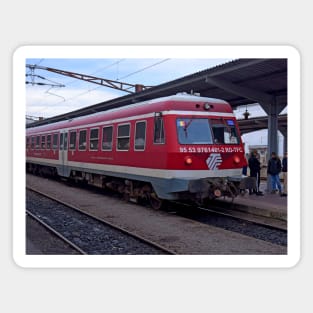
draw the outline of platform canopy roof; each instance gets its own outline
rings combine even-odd
[[[246,119],[248,120],[242,119],[238,119],[238,125],[240,129],[241,134],[245,134],[251,132],[268,128],[268,118],[267,116],[263,116],[261,117],[257,117]],[[287,114],[283,114],[278,116],[278,129],[283,132],[287,132],[287,125],[288,121]]]
[[[281,59],[277,58],[273,59],[239,59],[205,70],[171,81],[149,88],[137,93],[131,94],[96,104],[88,107],[26,125],[32,127],[51,123],[76,117],[94,113],[135,103],[155,98],[162,97],[184,92],[189,93],[198,93],[202,96],[223,99],[230,103],[233,109],[243,105],[248,105],[254,103],[274,103],[281,106],[287,106],[287,59]]]

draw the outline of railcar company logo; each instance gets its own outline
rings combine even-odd
[[[220,154],[221,153],[211,153],[209,157],[208,157],[206,161],[207,165],[210,170],[214,170],[218,169],[219,166],[222,162],[222,158]]]

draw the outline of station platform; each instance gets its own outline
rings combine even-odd
[[[232,201],[227,199],[218,201],[228,202],[227,207],[240,211],[246,212],[257,215],[266,217],[270,217],[278,220],[287,221],[287,206],[288,196],[282,198],[278,193],[272,194],[267,191],[267,186],[266,181],[262,182],[262,180],[260,186],[260,191],[263,192],[263,196],[259,196],[254,194],[250,195],[248,191],[244,195],[240,195]]]

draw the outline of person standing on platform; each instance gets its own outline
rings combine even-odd
[[[283,181],[283,194],[282,192],[281,196],[287,196],[288,190],[287,184],[288,180],[287,173],[287,162],[288,156],[286,151],[282,160],[282,165]]]
[[[251,152],[250,159],[249,157],[248,163],[250,171],[250,177],[255,177],[256,181],[256,189],[249,189],[249,194],[263,195],[263,193],[259,191],[260,181],[260,171],[261,169],[260,162],[257,158],[257,153],[258,152],[255,151]]]
[[[279,173],[280,173],[282,168],[280,159],[278,157],[275,152],[272,152],[271,157],[268,162],[268,166],[267,171],[268,173],[271,177],[272,189],[271,193],[276,193],[276,187],[278,188],[280,196],[281,195],[282,195],[281,185],[280,182]]]
[[[247,165],[243,166],[242,171],[242,175],[247,176],[247,172],[248,162],[248,154],[246,154],[245,158],[246,164]]]
[[[247,171],[248,163],[247,159],[248,160],[247,156],[249,155],[247,154],[246,153],[245,160],[245,164],[242,169],[242,174],[243,176],[247,176]],[[244,190],[246,189],[240,189],[240,194],[243,195],[244,195],[246,191]]]

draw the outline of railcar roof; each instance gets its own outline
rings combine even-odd
[[[61,128],[65,128],[79,126],[83,124],[88,124],[96,122],[100,122],[102,118],[108,118],[113,120],[118,118],[122,118],[126,117],[154,112],[164,111],[169,109],[174,110],[189,110],[191,111],[196,110],[196,107],[190,107],[182,106],[182,104],[187,102],[196,103],[207,103],[220,105],[219,108],[211,111],[219,111],[232,113],[232,110],[229,104],[225,101],[220,99],[183,94],[175,95],[153,99],[112,109],[105,111],[70,119],[27,129],[27,133],[31,134],[40,131],[44,132]],[[204,110],[201,107],[200,110]]]

